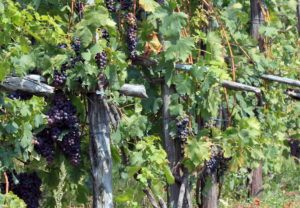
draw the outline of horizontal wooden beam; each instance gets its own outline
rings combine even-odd
[[[288,95],[292,98],[298,100],[300,100],[300,93],[292,90],[287,90],[286,93]]]
[[[193,65],[187,64],[177,64],[176,63],[175,68],[179,70],[190,71],[192,69]]]
[[[55,88],[44,83],[45,79],[39,75],[31,75],[33,74],[22,77],[6,77],[2,83],[0,83],[0,87],[2,90],[9,91],[22,91],[38,95],[50,95],[54,93]]]
[[[240,91],[245,91],[252,92],[256,94],[261,94],[261,90],[259,88],[243,84],[237,82],[229,81],[226,80],[221,82],[221,85],[226,88]]]
[[[273,75],[269,75],[265,74],[260,77],[265,80],[277,82],[293,86],[300,87],[300,81],[298,80],[291,79],[289,78],[281,77]]]

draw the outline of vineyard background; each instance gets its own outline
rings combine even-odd
[[[263,207],[300,207],[300,135],[300,60],[300,0],[100,0],[81,1],[77,0],[0,0],[0,207],[36,208],[41,207],[91,207],[95,208],[126,207],[182,208],[193,207],[207,208],[228,207],[246,208]]]

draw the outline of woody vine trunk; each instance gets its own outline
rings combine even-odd
[[[103,98],[95,94],[90,94],[88,97],[88,113],[90,129],[90,156],[92,172],[93,186],[93,208],[113,208],[112,180],[112,162],[110,142],[110,132],[109,119],[108,114],[104,105]]]

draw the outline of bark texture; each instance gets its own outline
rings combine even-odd
[[[217,208],[218,206],[219,187],[217,176],[217,174],[216,172],[211,175],[212,176],[203,177],[201,183],[201,208]]]
[[[170,167],[173,171],[176,164],[177,159],[176,158],[176,151],[174,139],[170,138],[169,131],[169,124],[170,120],[169,109],[171,100],[170,99],[171,95],[170,88],[165,82],[162,85],[162,89],[163,109],[163,126],[164,146],[167,153],[169,162],[170,162]],[[176,206],[178,202],[178,198],[180,191],[180,184],[176,182],[173,184],[168,186],[168,207],[171,207],[176,208]]]
[[[259,28],[265,21],[264,12],[263,14],[263,9],[266,10],[265,4],[264,0],[252,0],[250,1],[251,7],[251,34],[253,38],[257,39],[259,43],[259,48],[261,52],[265,51],[264,44],[264,39],[259,33]],[[250,196],[257,196],[258,192],[259,194],[262,189],[263,183],[262,167],[262,163],[257,169],[253,170],[252,171],[252,176],[251,183],[249,186],[250,190],[249,191]]]
[[[264,2],[264,0],[250,0],[251,8],[251,34],[253,38],[257,39],[259,43],[259,47],[262,52],[264,49],[264,41],[263,37],[259,34],[259,28],[265,21],[265,20],[262,8],[263,9],[265,5]]]
[[[88,113],[90,129],[90,156],[92,169],[93,189],[93,208],[113,208],[112,182],[112,163],[110,143],[110,133],[109,118],[102,98],[98,95],[94,94],[90,94],[88,97]]]
[[[6,77],[0,85],[0,89],[3,89],[7,91],[17,91],[17,90],[26,92],[38,95],[50,95],[54,93],[54,87],[48,85],[44,83],[45,79],[39,75],[27,75],[24,77]]]

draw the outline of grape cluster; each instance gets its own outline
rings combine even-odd
[[[102,29],[101,31],[102,35],[102,38],[106,40],[108,44],[110,41],[110,36],[107,30],[106,29]]]
[[[115,12],[116,10],[115,4],[114,0],[105,0],[105,3],[107,8],[109,12]]]
[[[45,129],[37,135],[37,140],[35,141],[34,148],[36,152],[46,159],[48,163],[51,163],[54,159],[55,152],[54,149],[54,141],[51,137],[51,134],[50,129]]]
[[[79,38],[75,38],[73,43],[72,44],[72,49],[76,52],[74,53],[78,56],[80,56],[81,46],[81,42]]]
[[[62,64],[60,70],[54,70],[53,79],[53,83],[52,83],[56,88],[60,88],[64,86],[67,79],[67,71],[75,67],[75,65],[79,62],[83,62],[83,58],[82,58],[80,53],[81,49],[81,43],[79,39],[77,38],[75,38],[74,43],[73,41],[72,47],[76,55],[76,56],[71,58],[69,63],[66,63]]]
[[[219,154],[213,155],[206,163],[206,173],[209,175],[216,173],[217,173],[218,178],[222,177],[227,169],[228,169],[229,161],[232,159],[230,158],[225,158],[220,152]]]
[[[189,120],[187,117],[181,120],[176,123],[177,129],[177,137],[179,140],[181,148],[181,154],[184,155],[184,147],[187,141],[187,139],[189,135],[189,130],[188,123],[189,125]]]
[[[131,0],[121,0],[121,10],[130,10],[131,9],[133,5],[133,1]]]
[[[212,156],[206,163],[206,169],[208,174],[212,174],[216,172],[219,166],[219,158],[216,156]]]
[[[132,59],[136,58],[137,54],[137,49],[136,51],[137,45],[137,41],[138,43],[137,36],[137,26],[136,19],[133,13],[128,13],[126,17],[127,25],[128,23],[127,34],[127,42],[129,54],[129,57]]]
[[[40,188],[42,183],[41,179],[38,176],[36,172],[32,172],[34,173],[23,173],[17,174],[15,173],[14,175],[18,181],[18,183],[14,184],[13,176],[12,173],[8,173],[9,185],[10,191],[11,191],[25,202],[28,208],[38,208],[39,206],[39,200],[41,197],[41,192]],[[1,187],[3,193],[3,187],[5,187],[5,183]]]
[[[71,128],[67,134],[65,135],[61,141],[59,140],[57,141],[58,145],[64,154],[70,159],[72,164],[75,166],[79,164],[80,162],[80,136],[79,132],[77,128]]]
[[[300,158],[300,140],[291,138],[288,142],[289,142],[290,149],[291,155],[297,158]]]
[[[104,52],[98,53],[97,53],[95,57],[96,63],[99,69],[104,69],[106,67],[107,63],[107,56],[106,52],[102,51]]]
[[[65,70],[57,71],[59,70],[54,70],[53,80],[53,84],[55,87],[59,87],[64,85],[67,78]]]
[[[156,0],[157,2],[157,3],[161,4],[161,5],[165,3],[165,0]]]
[[[8,95],[7,97],[14,100],[16,99],[19,100],[28,100],[32,98],[32,94],[26,92],[20,91],[15,91],[9,94]]]
[[[57,145],[65,155],[66,157],[70,159],[71,163],[76,166],[80,163],[80,136],[79,121],[76,115],[76,110],[69,99],[65,95],[63,92],[58,91],[54,96],[51,108],[50,109],[47,114],[48,116],[48,128],[44,129],[41,133],[37,135],[37,140],[35,146],[35,150],[44,157],[45,157],[48,162],[52,162],[54,158],[54,147],[56,142]]]

